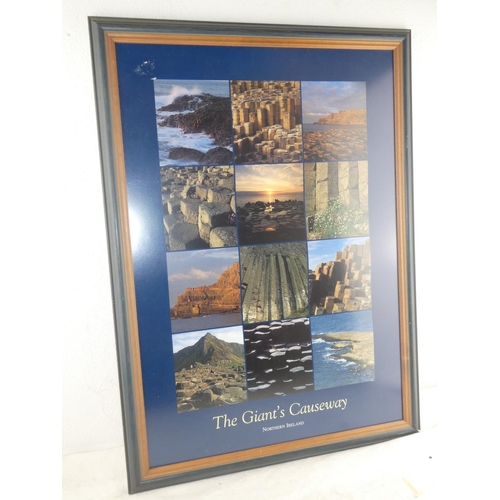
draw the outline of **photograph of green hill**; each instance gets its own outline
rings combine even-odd
[[[174,363],[178,412],[184,412],[244,402],[247,398],[246,387],[245,365],[242,326],[236,326],[207,331],[203,330],[194,332],[176,334],[172,337],[174,356]]]

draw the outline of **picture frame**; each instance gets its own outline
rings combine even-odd
[[[410,30],[129,19],[89,17],[95,90],[129,493],[134,493],[199,479],[372,444],[419,431],[419,417],[412,193],[411,64]]]

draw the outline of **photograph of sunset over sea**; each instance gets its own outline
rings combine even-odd
[[[301,163],[273,165],[242,165],[236,167],[236,197],[238,224],[240,243],[244,245],[253,244],[305,240],[305,225],[303,183],[303,167]]]

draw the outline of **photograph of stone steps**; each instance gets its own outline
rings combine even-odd
[[[245,325],[244,330],[248,399],[252,400],[296,394],[314,390],[313,359],[309,318],[305,317],[289,320],[275,321]]]
[[[369,237],[363,238],[349,238],[329,240],[308,241],[310,316],[371,309],[371,266],[370,243]]]
[[[236,228],[234,170],[234,166],[213,166],[209,167],[194,166],[190,167],[174,167],[160,168],[165,239],[167,251],[188,250],[203,248],[229,247],[238,245]]]
[[[242,285],[242,310],[244,323],[292,318],[306,315],[308,310],[308,293],[306,243],[289,243],[242,247],[240,249],[240,261]]]

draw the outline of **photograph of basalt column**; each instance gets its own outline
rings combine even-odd
[[[299,317],[307,314],[308,306],[307,260],[305,243],[285,243],[254,246],[240,247],[240,261],[242,281],[242,295],[243,323],[249,323]]]
[[[165,80],[157,79],[154,83],[157,129],[159,152],[160,166],[179,165],[223,165],[233,163],[231,136],[231,113],[228,81]]]
[[[234,189],[234,166],[192,166],[190,167],[164,167],[160,168],[165,240],[167,251],[188,250],[200,248],[212,248],[238,246],[237,240]]]
[[[309,318],[304,317],[290,320],[275,321],[253,324],[244,326],[244,335],[246,362],[248,399],[253,400],[301,393],[314,390],[313,365],[313,358]]]
[[[365,82],[302,82],[303,116],[304,148],[304,161],[338,161],[367,160],[366,86]]]
[[[241,245],[290,241],[306,240],[303,195],[303,169],[302,164],[281,164],[279,165],[241,165],[236,167],[236,198],[238,222],[238,231]]]
[[[172,332],[194,331],[204,328],[213,328],[241,324],[240,268],[238,262],[238,248],[220,248],[215,249],[167,253],[168,282]]]
[[[203,330],[194,332],[177,334],[172,336],[177,403],[178,413],[245,402],[247,399],[242,326],[236,326],[207,331]]]
[[[311,318],[312,347],[314,360],[314,384],[315,390],[324,389],[371,381],[375,380],[374,340],[371,310],[348,313],[343,313],[330,317],[320,316]]]
[[[369,237],[363,238],[352,238],[312,241],[308,242],[309,272],[309,289],[310,315],[318,315],[357,311],[371,308],[371,275],[370,242]]]
[[[328,162],[308,163],[304,164],[305,182],[305,201],[307,225],[307,238],[311,240],[319,239],[369,235],[368,204],[368,161],[344,161],[342,162]]]
[[[235,163],[279,163],[298,162],[302,160],[302,140],[300,82],[292,81],[230,81]]]

